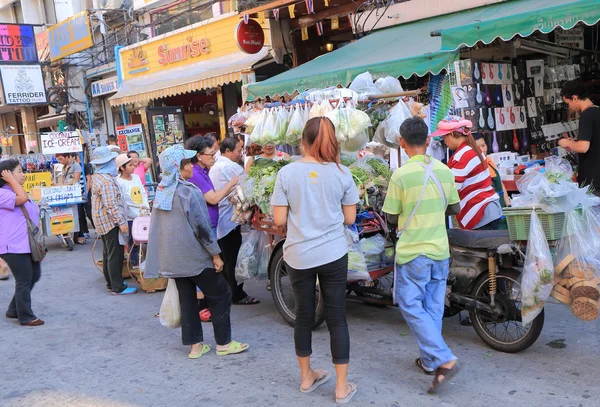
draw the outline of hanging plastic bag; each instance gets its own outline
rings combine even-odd
[[[348,152],[356,152],[364,149],[369,141],[368,136],[365,130],[358,135],[353,138],[349,138],[348,140],[340,142],[340,150]]]
[[[404,91],[398,79],[391,76],[388,76],[384,78],[376,79],[375,86],[381,94],[396,94]],[[398,99],[398,97],[394,98],[389,98],[389,100]]]
[[[346,107],[346,117],[348,121],[348,138],[352,139],[366,131],[371,125],[371,121],[369,115],[366,113],[353,107]],[[368,143],[368,136],[367,141]]]
[[[178,290],[174,279],[169,279],[167,287],[160,309],[160,313],[159,313],[161,325],[170,329],[175,329],[181,327],[181,311]]]
[[[359,95],[359,99],[364,99],[370,96],[374,95],[378,95],[382,93],[377,87],[374,83],[372,75],[368,72],[364,72],[356,77],[352,82],[349,87],[349,89],[355,91]]]
[[[243,281],[253,278],[255,278],[258,273],[259,267],[259,260],[257,254],[258,243],[260,236],[260,231],[252,230],[243,237],[243,241],[238,256],[235,271],[236,280]]]
[[[287,129],[285,137],[285,142],[292,146],[296,146],[300,144],[304,127],[303,114],[300,107],[296,105],[291,116],[288,128]]]
[[[257,110],[252,110],[252,111],[248,113],[247,117],[244,123],[245,130],[246,134],[252,134],[255,128],[255,127],[258,123],[262,112]]]
[[[400,128],[403,122],[408,118],[413,117],[410,111],[403,101],[399,101],[397,105],[392,108],[388,117],[385,121],[380,124],[380,127],[383,127],[386,141],[391,144],[398,145],[398,140],[401,136],[400,132]]]
[[[264,129],[265,125],[269,118],[269,114],[268,109],[263,109],[257,119],[256,124],[251,132],[251,139],[252,143],[259,145],[263,145],[264,141],[263,139],[264,135]]]
[[[345,227],[345,234],[348,250],[348,282],[359,281],[371,281],[371,278],[369,274],[365,257],[360,248],[359,236],[357,232],[350,227]]]
[[[530,231],[521,284],[522,298],[522,323],[526,325],[532,322],[542,310],[545,302],[550,295],[553,287],[554,277],[552,256],[546,238],[542,225],[536,212],[532,210],[530,225]]]
[[[266,232],[260,231],[259,234],[257,249],[258,267],[258,272],[256,276],[257,280],[263,280],[268,279],[269,271],[269,265],[272,249],[271,242],[269,236]]]
[[[367,238],[360,239],[360,248],[362,252],[366,255],[379,255],[385,250],[386,242],[385,237],[380,234],[378,234],[371,237]]]
[[[336,134],[336,138],[340,143],[348,140],[349,136],[349,123],[348,112],[345,104],[342,98],[337,105],[336,108],[327,113],[325,116],[331,120],[334,126]]]
[[[285,144],[285,137],[289,123],[290,116],[288,110],[280,107],[276,110],[277,130],[277,137],[273,141],[276,145],[280,145]]]

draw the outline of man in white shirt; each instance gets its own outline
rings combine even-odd
[[[224,263],[223,273],[232,290],[232,304],[248,305],[259,304],[258,300],[247,295],[243,289],[243,283],[238,284],[235,277],[235,270],[238,254],[242,243],[241,226],[231,220],[234,210],[233,206],[226,197],[219,202],[219,219],[217,229],[217,237]],[[209,176],[213,184],[215,190],[221,190],[233,178],[245,174],[244,168],[239,165],[243,147],[243,142],[234,137],[228,137],[221,142],[220,149],[221,155],[209,172]]]

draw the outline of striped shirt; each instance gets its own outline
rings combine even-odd
[[[413,218],[404,231],[397,243],[396,252],[396,263],[405,264],[422,255],[437,261],[449,258],[449,247],[446,226],[445,207],[438,188],[432,179],[429,179],[422,199]],[[385,213],[392,215],[398,215],[398,228],[402,229],[418,201],[422,191],[426,173],[424,167],[415,163],[419,162],[426,163],[424,155],[413,156],[405,165],[395,171],[390,181],[383,209]],[[452,172],[442,163],[435,159],[428,157],[433,163],[433,170],[442,185],[446,197],[447,205],[453,205],[459,203],[459,197],[456,189]]]
[[[114,228],[127,223],[126,218],[126,212],[123,207],[121,191],[116,178],[106,174],[94,174],[92,180],[92,217],[97,234],[102,236],[107,234]]]
[[[460,199],[460,213],[456,216],[461,228],[470,230],[475,228],[483,217],[485,209],[490,202],[500,200],[492,185],[492,182],[489,171],[483,167],[479,158],[475,151],[465,142],[459,147],[449,160],[448,165],[452,171],[455,177],[456,186]]]

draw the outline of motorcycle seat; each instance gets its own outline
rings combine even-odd
[[[449,241],[450,245],[461,246],[461,247],[479,249],[488,249],[497,248],[502,245],[510,243],[511,241],[507,230],[494,230],[488,231],[453,229],[449,229],[448,232]]]

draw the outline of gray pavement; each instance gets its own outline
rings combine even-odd
[[[0,318],[0,406],[48,407],[219,406],[333,406],[333,380],[310,395],[298,392],[299,374],[294,355],[293,332],[277,312],[263,282],[248,282],[247,291],[262,301],[258,306],[234,306],[232,312],[233,338],[252,344],[248,353],[221,358],[212,352],[196,361],[187,360],[188,347],[181,346],[180,331],[163,328],[154,316],[160,307],[162,293],[115,297],[105,291],[103,277],[91,262],[91,245],[77,246],[74,252],[68,252],[51,239],[51,251],[43,265],[42,278],[33,292],[34,312],[47,323],[43,327],[23,328],[12,320]],[[562,305],[548,305],[545,329],[538,342],[527,351],[516,355],[498,353],[486,347],[471,328],[460,327],[457,317],[445,321],[444,329],[446,340],[464,365],[464,370],[441,396],[428,396],[425,391],[431,379],[416,370],[412,362],[419,352],[411,334],[396,308],[376,308],[349,301],[348,315],[351,337],[350,379],[358,384],[358,392],[351,404],[355,406],[557,406],[600,406],[599,324],[579,321]],[[327,329],[323,325],[313,336],[314,366],[332,370]],[[0,310],[3,314],[15,287],[12,278],[7,282],[0,281]],[[211,325],[204,324],[206,342],[214,345]]]

